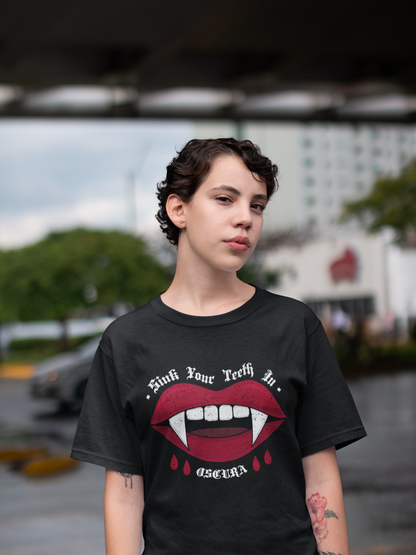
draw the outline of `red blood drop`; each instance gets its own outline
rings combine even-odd
[[[176,470],[178,467],[178,461],[175,455],[173,455],[170,465],[173,470]]]
[[[253,468],[256,472],[260,470],[260,464],[256,456],[255,456],[253,460]]]
[[[188,460],[187,462],[187,459],[183,468],[183,473],[188,476],[190,474],[191,470]]]
[[[267,449],[264,456],[264,460],[267,465],[270,465],[272,461],[272,458],[268,450]]]

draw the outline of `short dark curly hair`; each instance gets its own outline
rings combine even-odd
[[[268,200],[278,188],[277,176],[278,168],[268,158],[261,154],[259,147],[248,140],[239,141],[233,138],[221,138],[219,139],[194,139],[189,141],[168,166],[165,180],[158,184],[156,193],[159,200],[159,209],[156,216],[162,230],[173,245],[178,245],[180,229],[171,222],[166,210],[166,203],[169,196],[174,193],[185,202],[189,202],[209,172],[213,161],[218,157],[226,155],[239,156],[250,171],[258,176],[266,184]]]

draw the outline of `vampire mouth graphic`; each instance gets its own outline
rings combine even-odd
[[[192,384],[176,384],[167,389],[161,396],[156,406],[151,422],[152,426],[172,443],[189,454],[201,460],[212,462],[224,462],[234,460],[247,454],[257,447],[271,435],[283,422],[286,417],[275,399],[266,387],[252,380],[248,380],[230,386],[220,391],[214,391]]]

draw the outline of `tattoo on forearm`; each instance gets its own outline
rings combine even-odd
[[[119,472],[117,470],[117,474],[125,478],[125,486],[127,489],[128,485],[127,481],[129,478],[130,482],[130,489],[133,489],[133,479],[132,474],[125,473]]]
[[[339,553],[338,554],[334,552],[323,552],[319,551],[319,553],[318,551],[319,555],[343,555]]]
[[[338,521],[338,516],[332,511],[326,509],[327,504],[327,500],[325,497],[321,497],[319,493],[315,493],[306,501],[311,520],[313,530],[318,545],[328,536],[329,532],[327,528],[327,518],[336,518]],[[331,552],[322,552],[322,555],[338,555]]]

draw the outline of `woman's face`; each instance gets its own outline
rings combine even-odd
[[[210,171],[189,202],[184,205],[184,225],[179,242],[179,247],[186,256],[187,261],[202,272],[207,270],[238,271],[250,257],[256,247],[263,225],[263,212],[267,204],[267,189],[265,183],[257,180],[239,157],[230,155],[217,158],[212,164]]]

